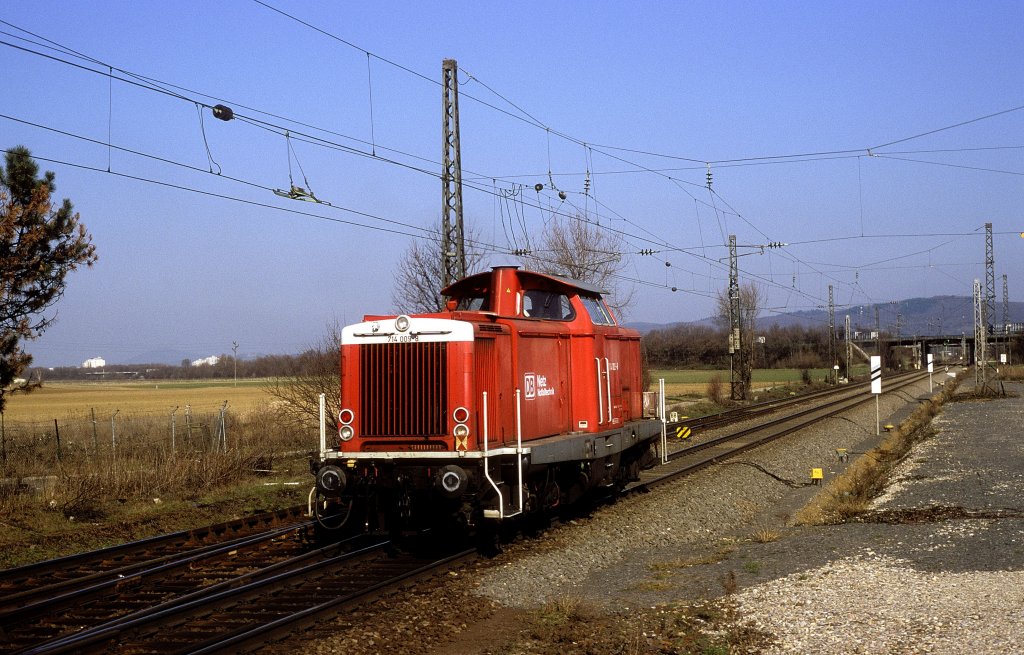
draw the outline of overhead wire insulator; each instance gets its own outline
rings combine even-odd
[[[214,117],[223,121],[228,121],[234,118],[233,110],[228,106],[221,104],[217,104],[211,108]]]
[[[706,185],[709,191],[712,191],[713,176],[711,167],[711,163],[706,163],[707,170],[706,171]]]

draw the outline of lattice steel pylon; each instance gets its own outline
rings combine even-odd
[[[851,317],[847,314],[845,317],[845,330],[846,352],[846,377],[848,380],[852,379],[851,369],[853,344],[851,338]]]
[[[977,365],[981,368],[980,377],[980,393],[994,393],[995,372],[986,370],[991,365],[989,348],[987,342],[989,335],[994,333],[993,323],[996,319],[995,304],[995,282],[993,236],[992,223],[985,223],[985,260],[986,269],[985,286],[980,304],[981,360]]]
[[[1002,286],[1003,290],[1002,305],[1002,333],[1008,336],[1010,323],[1009,314],[1009,300],[1008,289],[1007,274],[1002,274]]]
[[[973,290],[974,322],[974,338],[976,386],[976,391],[981,392],[986,388],[985,355],[985,348],[984,305],[983,294],[980,281],[975,278]]]
[[[829,323],[828,327],[829,333],[829,376],[833,383],[838,383],[836,372],[834,367],[837,362],[837,355],[835,327],[835,316],[833,294],[833,286],[829,284],[828,291],[828,307]]]
[[[992,223],[985,223],[986,272],[986,277],[984,303],[985,311],[984,318],[986,319],[984,325],[987,332],[993,331],[992,321],[994,321],[996,316],[995,307],[995,296],[996,298],[994,263],[993,234]]]
[[[441,270],[442,288],[466,276],[466,262],[464,240],[461,162],[459,128],[458,91],[458,71],[456,59],[445,59],[442,66],[443,115],[443,168],[441,177],[443,192],[441,248]]]
[[[743,378],[744,357],[742,336],[742,326],[738,277],[738,259],[735,235],[729,235],[729,261],[730,271],[728,299],[729,303],[730,325],[729,342],[730,364],[730,397],[734,400],[743,400],[746,396],[746,389]]]

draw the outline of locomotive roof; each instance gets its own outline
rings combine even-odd
[[[532,281],[540,281],[595,295],[600,296],[605,292],[595,285],[583,281],[561,276],[542,273],[523,269],[517,270],[516,274],[525,287]],[[497,268],[519,268],[512,265],[512,267],[493,267],[491,271],[474,274],[452,284],[441,291],[443,295],[449,297],[459,297],[475,290],[481,290],[489,288],[494,273]]]

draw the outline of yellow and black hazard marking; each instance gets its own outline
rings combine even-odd
[[[691,436],[692,432],[688,426],[681,426],[676,428],[676,434],[677,438],[681,439],[685,439]]]

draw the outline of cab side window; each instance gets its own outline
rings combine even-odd
[[[569,321],[575,317],[575,313],[567,295],[559,293],[541,290],[526,290],[524,294],[523,315],[532,318]]]
[[[598,325],[616,325],[614,320],[602,301],[599,297],[581,295],[580,299],[590,318],[593,324]]]
[[[485,311],[489,310],[489,296],[486,294],[481,294],[477,295],[467,295],[460,298],[457,305],[457,310],[470,311]]]

